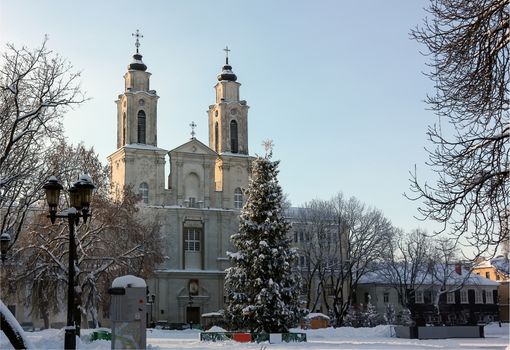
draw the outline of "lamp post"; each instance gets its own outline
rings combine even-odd
[[[154,328],[153,325],[154,321],[153,320],[153,304],[155,300],[155,295],[153,294],[148,294],[147,297],[148,304],[150,304],[150,328]]]
[[[7,252],[11,238],[11,237],[8,231],[4,232],[0,235],[0,254],[2,263],[5,262],[6,256],[7,256]]]
[[[46,197],[49,208],[49,217],[53,225],[56,218],[67,218],[69,227],[69,241],[68,284],[67,325],[65,331],[65,338],[64,349],[76,349],[76,326],[74,316],[75,284],[75,264],[76,256],[75,227],[79,222],[79,218],[82,217],[85,223],[90,215],[89,209],[92,192],[95,187],[91,179],[87,174],[83,174],[79,178],[68,190],[70,206],[67,211],[67,213],[57,214],[60,192],[63,188],[55,176],[51,176],[48,181],[43,187],[46,192]]]

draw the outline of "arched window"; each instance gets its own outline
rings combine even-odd
[[[123,128],[122,143],[124,146],[127,142],[126,141],[126,129],[127,127],[126,122],[127,122],[126,118],[126,114],[124,111],[123,118],[123,124],[122,122]]]
[[[237,209],[241,209],[243,205],[243,196],[241,188],[236,188],[234,191],[234,207]]]
[[[146,142],[146,116],[144,111],[140,110],[138,113],[138,135],[137,142],[143,144],[147,143]]]
[[[219,152],[219,129],[218,122],[215,122],[215,130],[214,128],[215,135],[214,140],[215,138],[215,151],[218,152]]]
[[[148,184],[144,182],[140,184],[139,189],[139,195],[140,195],[143,202],[143,203],[148,204],[149,188]]]
[[[230,124],[231,147],[231,152],[234,153],[238,153],[238,126],[236,121],[234,120],[232,120]]]

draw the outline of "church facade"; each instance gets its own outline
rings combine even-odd
[[[248,104],[240,98],[240,85],[228,62],[228,56],[215,85],[215,101],[208,109],[209,140],[207,145],[194,138],[194,131],[189,141],[169,151],[158,147],[157,128],[157,105],[159,96],[150,86],[150,75],[138,50],[139,44],[137,39],[137,50],[124,76],[124,92],[117,98],[117,150],[108,157],[113,183],[120,188],[130,186],[139,193],[142,199],[141,215],[153,218],[158,222],[164,242],[165,262],[155,271],[155,279],[148,281],[150,293],[155,295],[150,320],[156,321],[200,323],[200,314],[214,312],[224,307],[224,275],[229,263],[226,252],[233,249],[229,237],[238,230],[239,212],[243,204],[242,188],[247,187],[252,159],[248,151]],[[165,166],[169,175],[165,178]]]

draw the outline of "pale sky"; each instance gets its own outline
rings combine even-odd
[[[189,140],[191,120],[197,124],[197,138],[208,145],[207,109],[214,101],[214,83],[224,61],[224,46],[230,47],[230,62],[241,86],[241,96],[249,105],[249,145],[251,154],[263,154],[262,140],[272,139],[275,145],[274,156],[281,160],[279,181],[295,207],[314,198],[326,199],[341,191],[383,211],[393,224],[407,230],[420,227],[432,230],[433,224],[415,220],[417,204],[402,197],[409,187],[409,171],[417,165],[419,174],[431,176],[425,165],[426,127],[437,119],[423,101],[427,93],[433,92],[431,83],[422,73],[427,59],[418,52],[424,47],[409,39],[410,29],[420,23],[425,15],[426,0],[316,1],[279,0],[237,1],[103,1],[50,1],[0,0],[0,50],[4,51],[6,42],[33,47],[40,45],[45,34],[49,35],[48,47],[68,59],[82,74],[82,87],[92,99],[82,106],[68,113],[65,120],[66,135],[73,144],[82,141],[88,146],[93,146],[103,160],[116,149],[116,108],[114,101],[124,90],[123,76],[135,50],[132,34],[138,28],[143,35],[140,51],[152,77],[151,86],[160,96],[158,107],[158,147],[170,150]]]

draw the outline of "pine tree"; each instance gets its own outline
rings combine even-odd
[[[394,306],[393,305],[388,303],[385,308],[384,319],[387,325],[393,325],[395,322],[396,315]]]
[[[361,325],[362,317],[361,313],[358,307],[351,305],[350,305],[347,312],[346,313],[343,320],[343,325],[349,327],[358,327]],[[359,306],[362,307],[362,304]]]
[[[414,324],[414,322],[411,316],[411,313],[409,309],[407,308],[403,308],[399,313],[397,319],[397,323],[404,326],[413,326]]]
[[[299,316],[298,299],[300,282],[299,277],[291,268],[297,256],[295,250],[290,247],[290,240],[286,237],[291,225],[284,217],[282,207],[282,191],[277,179],[279,161],[271,161],[271,151],[264,157],[257,157],[252,164],[252,176],[245,194],[247,199],[240,216],[239,232],[231,236],[232,241],[238,252],[229,254],[232,266],[227,271],[225,285],[228,297],[225,317],[233,330],[248,330],[258,332],[278,333],[287,332],[289,328],[295,325]]]
[[[380,316],[375,306],[371,303],[371,298],[369,294],[369,299],[366,310],[363,314],[363,326],[366,327],[373,327],[377,326],[380,322]]]

